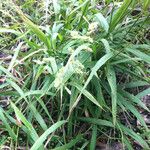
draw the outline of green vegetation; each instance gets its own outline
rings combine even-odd
[[[150,130],[139,110],[143,109],[150,113],[149,108],[140,99],[150,92],[150,88],[145,89],[144,87],[149,85],[150,81],[150,72],[149,68],[150,62],[150,35],[149,31],[150,17],[148,12],[150,1],[146,0],[141,1],[133,0],[116,1],[106,0],[100,4],[97,0],[44,0],[40,1],[34,0],[28,0],[24,1],[18,0],[6,0],[0,2],[0,34],[0,51],[2,55],[8,54],[0,59],[0,101],[0,144],[1,148],[7,147],[16,150],[20,147],[25,147],[25,149],[38,150],[50,149],[59,150],[81,150],[86,149],[95,150],[98,142],[111,143],[116,141],[122,143],[123,147],[130,150],[134,149],[135,142],[144,149],[150,149]],[[136,120],[140,121],[140,126],[132,122]]]

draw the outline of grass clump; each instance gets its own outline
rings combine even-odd
[[[150,130],[139,110],[144,110],[149,112],[149,107],[140,99],[150,92],[149,88],[145,89],[150,83],[149,73],[150,55],[150,46],[148,30],[149,26],[149,15],[148,11],[149,5],[149,1],[142,1],[126,0],[119,2],[106,0],[101,3],[95,0],[91,0],[81,1],[77,0],[71,1],[39,1],[32,0],[28,0],[24,2],[7,0],[1,3],[1,8],[0,12],[2,16],[0,30],[1,54],[3,59],[0,59],[0,100],[0,125],[2,138],[0,138],[1,148],[8,147],[15,149],[23,148],[32,150],[41,149],[53,149],[57,150],[61,149],[87,149],[94,150],[102,142],[107,143],[120,142],[122,149],[134,149],[135,143],[145,149],[149,149],[150,141],[149,136]],[[139,126],[135,123],[138,119]]]

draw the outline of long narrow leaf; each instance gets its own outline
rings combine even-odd
[[[140,144],[141,144],[143,148],[148,149],[150,148],[147,143],[143,138],[142,140],[142,137],[134,132],[133,130],[128,128],[121,124],[119,124],[120,128],[123,130],[126,135],[128,135],[134,139]]]
[[[57,147],[51,150],[66,150],[72,148],[74,146],[76,146],[74,145],[82,139],[82,135],[77,136],[75,139],[72,140],[68,143],[62,146],[58,147]]]
[[[46,36],[40,29],[39,27],[26,17],[20,8],[13,3],[13,5],[17,12],[20,16],[21,18],[24,22],[29,28],[30,29],[32,30],[41,41],[43,41],[43,42],[48,48],[52,47],[50,46],[50,42]]]
[[[113,53],[109,53],[103,56],[103,57],[98,60],[94,67],[93,67],[91,72],[82,89],[81,90],[79,95],[77,99],[74,104],[73,104],[71,109],[70,110],[70,115],[71,113],[75,107],[78,103],[82,94],[83,94],[83,92],[89,83],[92,79],[93,77],[101,66],[102,67],[111,57],[112,59]]]
[[[12,101],[11,104],[11,105],[15,112],[17,119],[22,121],[26,127],[27,127],[30,133],[30,135],[34,141],[36,141],[38,137],[38,135],[35,130],[31,123],[29,122],[21,112],[15,105]]]
[[[9,64],[8,71],[12,71],[10,70],[12,69],[15,62],[19,53],[19,51],[23,43],[22,42],[20,43],[19,44],[15,50],[14,56],[13,57],[10,63]]]
[[[136,56],[140,58],[144,61],[148,63],[149,65],[150,63],[150,56],[136,49],[126,48],[126,50],[130,52]]]
[[[117,107],[117,88],[116,77],[115,72],[113,67],[109,65],[107,65],[107,77],[111,90],[111,96],[112,104],[112,108],[113,122],[115,126],[116,121]]]
[[[37,150],[43,143],[46,139],[49,134],[53,132],[58,128],[64,124],[65,123],[67,122],[63,120],[64,121],[60,121],[54,124],[43,133],[36,141],[33,145],[30,150]]]
[[[11,138],[15,140],[17,140],[15,133],[14,133],[12,128],[10,126],[5,116],[4,115],[4,111],[0,106],[0,118],[5,126],[7,130],[8,131]]]
[[[95,15],[100,24],[107,34],[109,27],[108,23],[105,17],[100,13],[99,13]]]
[[[84,89],[82,92],[84,96],[88,98],[88,99],[99,107],[102,108],[95,98],[86,90]],[[83,87],[76,83],[72,83],[70,84],[74,86],[80,91],[84,88]]]
[[[102,126],[114,127],[114,125],[109,121],[95,118],[91,118],[79,117],[80,118],[76,118],[81,121],[91,123],[89,124],[94,124]]]
[[[128,11],[128,9],[130,5],[133,1],[134,0],[124,0],[122,5],[117,11],[113,17],[111,22],[110,25],[109,31],[112,32],[115,28],[123,19],[126,15]]]
[[[96,146],[97,134],[97,125],[93,125],[92,136],[90,146],[90,150],[95,150]]]

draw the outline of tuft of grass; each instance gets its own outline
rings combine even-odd
[[[150,55],[150,43],[148,31],[149,27],[149,0],[139,1],[125,0],[120,2],[116,1],[105,0],[99,6],[99,1],[95,0],[53,1],[48,0],[39,2],[34,0],[21,1],[17,0],[7,0],[1,2],[0,7],[0,27],[0,120],[0,129],[1,133],[0,142],[0,148],[4,148],[17,149],[21,147],[25,149],[38,150],[51,149],[56,150],[77,149],[87,149],[94,150],[101,141],[112,144],[117,141],[126,149],[134,149],[137,142],[143,149],[150,149],[149,127],[139,110],[143,110],[149,113],[150,109],[142,100],[142,97],[150,93],[149,85],[150,81],[149,75]],[[140,125],[136,124],[133,122],[140,122]],[[8,60],[8,56],[12,56]]]

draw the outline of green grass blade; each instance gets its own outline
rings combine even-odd
[[[129,88],[133,88],[142,86],[146,86],[150,84],[149,83],[144,81],[132,81],[134,82],[130,82],[122,85],[122,87],[126,89],[127,88],[128,89]]]
[[[37,98],[37,100],[42,107],[43,109],[46,113],[49,118],[52,122],[53,124],[54,122],[50,114],[50,113],[47,108],[43,101],[39,98]]]
[[[15,50],[15,51],[14,55],[10,63],[9,64],[8,71],[11,71],[12,67],[13,69],[13,65],[14,65],[20,50],[23,43],[22,41],[21,44],[20,42]]]
[[[120,102],[125,106],[127,110],[131,110],[129,111],[131,112],[135,115],[133,116],[136,116],[137,120],[139,120],[141,123],[146,129],[147,131],[148,129],[148,128],[144,120],[144,119],[138,111],[131,103],[127,101],[120,95],[119,94],[119,98],[121,101]]]
[[[123,96],[127,98],[131,101],[137,104],[141,107],[149,112],[150,112],[150,111],[147,107],[140,99],[138,96],[135,96],[124,90],[119,89],[118,92]]]
[[[101,39],[101,41],[103,44],[106,50],[106,53],[110,53],[111,52],[109,42],[105,39]]]
[[[150,0],[144,0],[143,4],[143,8],[145,11],[149,9],[148,8],[150,7]]]
[[[109,65],[107,65],[107,79],[109,83],[111,89],[111,93],[112,107],[112,112],[113,120],[114,126],[116,122],[117,108],[117,87],[116,78],[115,71],[113,67]]]
[[[52,0],[54,9],[55,15],[59,14],[60,10],[60,8],[59,1],[57,0]]]
[[[66,150],[72,148],[74,146],[75,146],[76,143],[80,141],[81,141],[82,137],[82,135],[78,135],[75,139],[72,140],[68,143],[62,146],[58,147],[57,147],[51,150]]]
[[[111,22],[110,25],[109,31],[112,32],[115,28],[124,18],[128,12],[128,9],[130,5],[132,2],[132,0],[124,0],[122,5],[117,11],[113,17]]]
[[[29,29],[33,31],[33,33],[35,33],[38,38],[46,45],[49,50],[51,46],[50,43],[50,42],[46,36],[40,29],[39,27],[26,17],[20,8],[13,3],[13,4],[15,8],[15,9],[21,18],[28,27]]]
[[[74,9],[74,10],[70,12],[69,16],[70,16],[75,13],[78,11],[76,10],[78,10],[87,4],[89,0],[84,1],[81,5],[80,5]]]
[[[96,146],[97,134],[97,125],[93,125],[92,132],[92,136],[90,144],[90,150],[95,150]]]
[[[140,98],[140,99],[145,96],[149,94],[150,94],[150,88],[147,88],[147,89],[137,94],[136,97]]]
[[[92,102],[99,107],[102,108],[101,106],[97,101],[88,91],[84,89],[82,92],[85,97],[86,97]],[[75,83],[71,82],[73,83],[69,83],[73,86],[75,86],[80,92],[83,88],[83,86],[81,86],[78,84],[74,82]]]
[[[9,134],[12,139],[16,141],[17,139],[17,137],[13,131],[13,130],[10,126],[5,116],[4,115],[4,111],[0,106],[0,119],[1,119]]]
[[[75,102],[78,96],[79,92],[79,90],[76,90],[78,89],[73,86],[71,90],[71,91],[70,104],[69,102],[70,105],[69,106],[70,110],[72,106]]]
[[[0,70],[3,72],[9,77],[18,82],[18,80],[6,69],[2,66],[0,64]]]
[[[98,60],[94,67],[93,67],[91,72],[82,89],[81,88],[80,93],[76,101],[73,105],[71,109],[70,110],[70,115],[71,113],[78,103],[80,99],[80,98],[84,91],[87,86],[92,79],[93,77],[101,66],[102,67],[111,57],[112,59],[113,53],[109,53],[103,56],[103,57]]]
[[[11,33],[19,36],[20,35],[22,34],[18,31],[12,29],[6,28],[0,28],[0,33]]]
[[[109,25],[105,17],[100,13],[99,13],[95,15],[98,21],[102,27],[105,31],[107,33],[108,33],[109,27]]]
[[[103,107],[107,107],[106,104],[104,97],[104,95],[102,91],[102,87],[101,87],[99,78],[95,76],[94,76],[92,80],[91,81],[93,84],[95,88],[96,94],[96,98],[99,103],[102,107],[105,106]],[[99,115],[100,115],[100,114],[99,113]]]
[[[15,104],[19,102],[19,101],[25,97],[32,96],[37,96],[38,98],[38,94],[40,96],[41,95],[46,91],[43,90],[31,90],[28,92],[24,93],[23,98],[21,95],[16,102],[15,103]],[[54,96],[55,94],[51,92],[46,92],[45,96],[46,95]]]
[[[130,138],[129,140],[124,134],[123,141],[128,150],[134,150],[130,142]]]
[[[78,117],[77,119],[81,121],[86,122],[92,124],[98,125],[101,126],[114,127],[114,125],[109,121],[95,118],[89,118],[85,117],[87,118],[83,117]]]
[[[22,121],[27,128],[30,132],[30,135],[35,142],[38,138],[38,135],[35,130],[31,123],[29,122],[21,112],[15,105],[12,101],[11,104],[11,105],[15,112],[17,119]]]
[[[128,48],[125,49],[130,52],[136,56],[140,58],[144,61],[148,63],[149,65],[150,63],[150,56],[136,49]]]
[[[30,107],[32,111],[34,115],[34,116],[44,131],[47,130],[47,126],[43,118],[38,111],[34,106],[34,105],[30,103],[29,105],[30,105],[29,109]]]
[[[33,145],[30,150],[37,150],[43,143],[46,139],[49,134],[53,132],[58,128],[67,122],[63,120],[64,121],[60,121],[54,124],[43,133],[36,141]]]
[[[134,132],[133,130],[128,128],[121,124],[119,124],[120,127],[123,132],[127,135],[128,135],[134,139],[139,143],[140,143],[140,146],[141,144],[143,148],[148,149],[150,148],[147,143],[143,138],[142,140],[142,137]]]
[[[27,101],[24,93],[20,87],[14,82],[9,79],[6,79],[7,83],[9,83],[20,95],[22,97]]]
[[[84,88],[83,86],[83,91],[85,89],[93,77],[96,73],[107,61],[113,57],[113,53],[109,53],[105,55],[101,58],[100,58],[92,69],[92,70],[86,82],[85,83]]]

